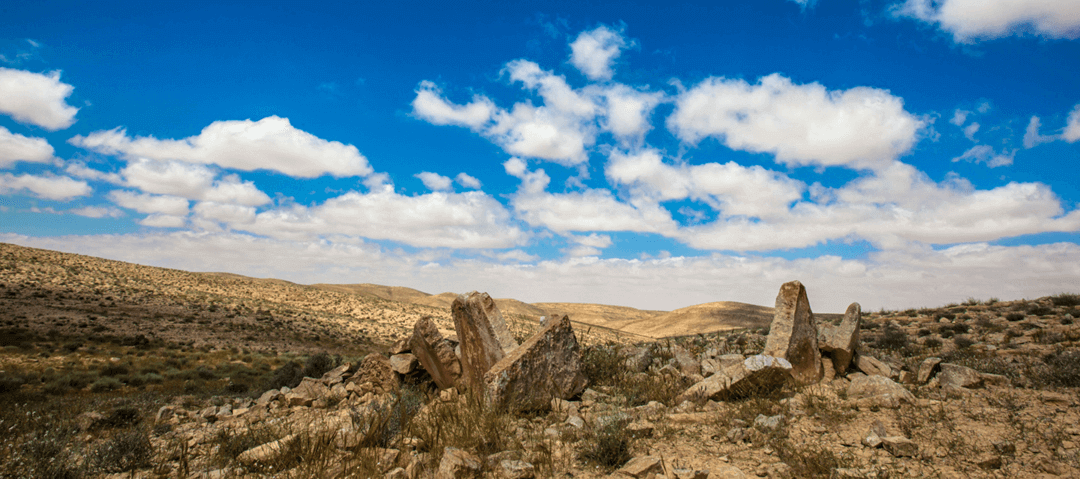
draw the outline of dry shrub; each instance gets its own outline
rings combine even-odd
[[[423,410],[418,412],[409,425],[408,429],[414,437],[420,438],[425,446],[423,451],[432,453],[433,465],[438,463],[445,448],[449,446],[472,452],[482,457],[501,451],[522,449],[522,445],[518,443],[515,432],[514,417],[508,410],[491,406],[483,398],[465,394],[447,402],[437,399],[431,400]]]
[[[631,436],[626,429],[626,421],[611,420],[590,429],[581,443],[579,457],[583,461],[600,467],[609,472],[621,466],[631,459]]]
[[[98,469],[104,472],[111,473],[127,472],[150,466],[150,460],[153,455],[154,451],[146,431],[139,429],[132,429],[118,432],[95,448],[90,455],[90,462]]]

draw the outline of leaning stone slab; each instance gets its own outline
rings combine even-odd
[[[781,286],[775,305],[775,313],[763,353],[765,355],[786,359],[792,365],[791,374],[798,384],[812,384],[820,381],[823,375],[817,338],[818,330],[807,297],[805,287],[798,281],[792,281]]]
[[[926,384],[930,379],[934,372],[940,369],[941,359],[937,357],[928,357],[920,363],[916,379],[917,384]]]
[[[484,377],[491,403],[511,406],[516,409],[537,410],[549,407],[553,398],[568,399],[582,392],[588,383],[582,371],[581,351],[567,315],[553,316],[546,326],[490,368]]]
[[[410,339],[410,346],[412,353],[423,367],[433,379],[439,389],[446,389],[454,387],[461,375],[461,364],[452,347],[446,342],[431,318],[426,316],[418,320],[414,327],[413,333]]]
[[[791,364],[784,359],[765,355],[756,355],[731,365],[690,387],[675,400],[680,403],[686,400],[699,401],[710,400],[719,401],[761,394],[767,394],[780,388],[791,379]]]
[[[817,340],[821,351],[830,353],[832,360],[833,369],[837,374],[842,375],[846,372],[851,363],[859,344],[859,333],[861,325],[861,306],[857,303],[852,303],[847,309],[842,321],[836,325],[826,322],[821,322],[817,324],[818,331]]]
[[[248,466],[270,462],[290,446],[296,438],[296,435],[289,435],[281,439],[257,446],[244,452],[237,456],[237,461],[244,465]]]
[[[516,343],[494,301],[487,293],[474,292],[459,295],[452,304],[451,308],[457,334],[460,344],[463,379],[466,386],[478,391],[484,387],[484,376],[493,365],[498,362],[517,347]]]
[[[888,436],[881,438],[882,445],[887,451],[895,457],[914,457],[918,455],[919,449],[918,445],[914,442],[905,437],[899,436]]]
[[[892,377],[892,370],[888,365],[873,357],[862,354],[857,354],[854,361],[857,369],[869,376],[875,376]]]
[[[323,398],[329,395],[330,388],[320,381],[313,378],[305,377],[298,386],[292,389],[291,393],[299,395],[313,400]]]

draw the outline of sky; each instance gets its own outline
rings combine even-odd
[[[407,286],[431,293],[480,291],[530,302],[588,302],[667,310],[718,300],[771,305],[782,282],[802,280],[815,311],[840,312],[853,301],[869,310],[932,306],[974,299],[1020,299],[1080,290],[1080,0],[763,0],[752,2],[471,2],[324,2],[317,6],[262,2],[9,2],[0,7],[0,242],[194,271],[222,271],[305,283],[368,283]]]

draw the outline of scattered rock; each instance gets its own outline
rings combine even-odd
[[[661,464],[661,458],[657,456],[641,456],[633,458],[629,461],[621,468],[616,473],[635,478],[642,479],[647,477],[651,474],[660,473],[663,468]]]
[[[871,356],[866,355],[859,353],[861,354],[856,354],[854,361],[857,369],[869,376],[882,376],[888,378],[892,378],[892,369],[884,363]]]
[[[348,382],[356,383],[363,388],[364,383],[371,383],[373,389],[376,394],[388,393],[397,389],[398,385],[397,377],[394,373],[392,367],[388,358],[378,353],[370,353],[360,363],[355,374],[349,378]]]
[[[901,385],[884,376],[860,376],[854,378],[848,387],[847,392],[849,398],[859,400],[866,400],[869,404],[889,408],[898,408],[901,402],[915,403],[915,396]]]
[[[461,375],[461,364],[452,346],[447,343],[430,317],[425,316],[418,320],[414,327],[410,342],[411,352],[432,378],[438,388],[445,389],[454,387]]]
[[[272,442],[266,443],[247,450],[237,456],[237,461],[246,466],[250,466],[270,462],[282,451],[289,447],[296,438],[296,434],[293,434]]]
[[[463,450],[452,447],[446,447],[436,475],[436,479],[451,479],[480,478],[481,464],[477,457]]]
[[[497,471],[500,477],[508,479],[531,479],[535,477],[535,467],[530,463],[519,460],[501,460],[498,465]]]
[[[799,384],[813,384],[821,380],[823,374],[817,337],[818,331],[807,297],[805,287],[798,281],[792,281],[781,286],[775,305],[775,313],[763,353],[765,355],[786,359],[791,365],[791,374]]]
[[[719,401],[759,394],[766,394],[783,386],[791,377],[791,365],[785,359],[764,355],[756,355],[735,364],[693,385],[675,400],[680,403],[687,400],[702,401],[709,399]]]
[[[978,372],[973,369],[963,366],[950,363],[940,363],[941,371],[938,375],[939,382],[942,388],[974,388],[982,385],[983,379]]]
[[[462,376],[467,386],[477,391],[484,387],[484,376],[492,367],[509,353],[516,349],[517,345],[509,331],[493,299],[486,293],[471,292],[457,297],[452,304],[451,309],[461,349]]]
[[[491,367],[484,376],[490,399],[494,404],[512,404],[519,409],[538,410],[549,407],[552,397],[568,399],[582,392],[585,388],[587,380],[581,369],[581,352],[568,317],[562,315],[551,318],[546,326]]]
[[[706,477],[713,479],[747,479],[748,477],[741,469],[733,465],[722,465]]]
[[[905,437],[899,436],[887,436],[881,438],[882,446],[891,454],[895,457],[917,457],[919,449],[917,444]]]
[[[403,375],[407,375],[415,371],[419,364],[419,363],[415,355],[408,353],[402,353],[391,356],[389,360],[392,368],[397,373]]]
[[[282,399],[283,395],[280,390],[276,389],[268,390],[261,395],[256,402],[257,405],[262,406],[267,406],[273,401]]]
[[[314,400],[326,397],[330,394],[330,389],[320,381],[316,379],[308,377],[304,377],[298,386],[292,389],[290,394],[298,395],[308,399]]]

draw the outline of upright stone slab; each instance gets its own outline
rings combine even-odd
[[[804,286],[798,280],[783,284],[776,299],[774,319],[762,354],[786,359],[792,366],[791,373],[797,383],[804,384],[813,384],[821,380],[823,373],[817,338],[818,330],[809,304]]]
[[[861,325],[861,306],[857,303],[852,303],[847,309],[842,321],[837,325],[826,322],[817,323],[818,334],[817,339],[820,350],[831,355],[833,368],[838,375],[843,375],[849,367],[859,344],[859,333]]]
[[[452,304],[452,313],[459,342],[463,378],[465,385],[476,391],[481,391],[484,386],[484,374],[496,363],[518,347],[494,301],[487,293],[474,292],[459,295]]]
[[[446,389],[454,387],[461,375],[462,370],[460,362],[452,347],[447,343],[430,317],[425,316],[418,320],[414,327],[409,346],[421,365],[433,379],[439,389]]]
[[[568,399],[582,392],[588,383],[582,371],[581,350],[567,315],[556,315],[549,319],[546,326],[494,365],[486,374],[484,378],[488,388],[489,399],[495,404],[506,405],[516,409],[537,410],[549,407],[553,398]]]

